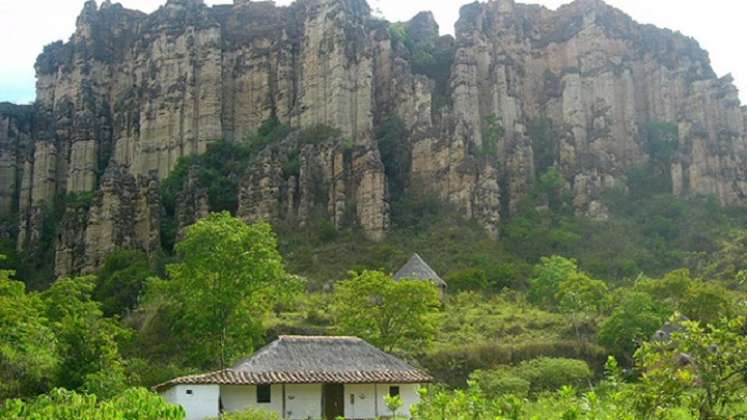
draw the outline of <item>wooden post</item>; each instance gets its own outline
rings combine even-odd
[[[286,400],[286,384],[284,383],[281,385],[282,389],[282,414],[281,418],[285,419],[286,417],[287,419]]]
[[[379,418],[378,407],[378,384],[375,383],[374,386],[374,405],[375,417],[378,418]]]

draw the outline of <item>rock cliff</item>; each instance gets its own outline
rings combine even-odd
[[[303,225],[320,214],[338,227],[357,225],[373,240],[383,238],[389,226],[391,200],[416,189],[430,189],[497,236],[502,219],[520,211],[519,204],[552,167],[559,172],[578,212],[601,218],[607,213],[599,197],[606,189],[628,187],[631,171],[654,162],[660,167],[670,193],[713,195],[724,205],[744,205],[747,188],[747,113],[729,76],[718,78],[697,42],[680,34],[640,24],[599,0],[578,0],[555,11],[505,0],[463,6],[455,37],[441,36],[431,13],[423,12],[408,22],[392,24],[372,17],[365,0],[300,0],[285,8],[266,1],[235,0],[234,4],[208,7],[200,0],[171,0],[150,15],[107,2],[86,2],[70,41],[48,45],[37,61],[37,103],[32,107],[0,106],[0,215],[18,217],[18,249],[28,251],[38,247],[47,207],[64,207],[64,195],[93,194],[88,205],[68,206],[58,226],[55,245],[57,275],[96,269],[108,251],[124,246],[155,250],[160,242],[159,182],[170,175],[181,157],[204,153],[217,139],[240,143],[272,117],[294,129],[287,138],[258,152],[240,178],[238,214],[247,220],[270,219]],[[176,213],[181,229],[210,210],[206,194],[193,182],[185,182]],[[334,127],[339,133],[312,144],[303,142],[302,130],[322,126]],[[394,146],[382,143],[378,130],[394,119],[402,123]],[[676,133],[663,149],[650,138],[657,124],[674,127]],[[392,146],[398,151],[397,165],[392,165]]]

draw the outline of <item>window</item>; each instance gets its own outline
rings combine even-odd
[[[187,389],[186,392],[187,395],[191,395],[193,394],[193,390],[189,389]]]
[[[399,396],[400,394],[400,387],[398,386],[390,386],[389,391],[389,396],[392,397]]]
[[[271,401],[271,385],[258,385],[257,388],[257,403],[270,403]]]

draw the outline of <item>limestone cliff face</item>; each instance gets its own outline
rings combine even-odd
[[[392,179],[396,178],[406,191],[431,189],[497,236],[502,218],[515,213],[539,176],[553,166],[561,172],[578,211],[597,217],[606,215],[599,198],[604,189],[626,186],[629,172],[653,159],[645,138],[650,122],[667,122],[679,128],[678,144],[669,162],[672,194],[710,194],[726,205],[744,204],[747,187],[747,108],[741,107],[731,77],[716,78],[706,54],[693,39],[638,23],[598,0],[579,0],[556,11],[500,0],[463,6],[455,37],[441,37],[432,15],[425,12],[398,26],[372,18],[366,0],[300,0],[285,8],[263,1],[235,0],[234,4],[208,7],[200,0],[171,0],[149,15],[106,2],[86,2],[70,42],[49,45],[37,61],[37,103],[32,109],[0,108],[0,215],[18,214],[18,248],[33,249],[38,242],[46,208],[59,203],[65,194],[94,193],[91,205],[69,208],[56,241],[58,274],[95,270],[108,251],[120,247],[156,248],[159,240],[158,182],[169,175],[181,157],[203,153],[215,140],[242,141],[271,116],[297,130],[286,139],[258,153],[241,179],[238,214],[247,220],[284,220],[301,225],[320,215],[339,227],[357,225],[372,239],[382,239],[389,226]],[[181,229],[210,211],[206,192],[188,177],[175,211]],[[375,130],[395,117],[405,126],[398,143],[404,174],[392,172]],[[305,144],[298,131],[323,124],[339,129],[340,135],[314,144]]]
[[[679,127],[679,146],[672,162],[673,194],[713,194],[725,205],[742,204],[747,185],[745,175],[745,125],[736,90],[730,77],[717,79],[710,66],[707,53],[693,40],[671,32],[637,24],[621,12],[597,0],[580,0],[554,11],[505,0],[464,6],[457,27],[458,51],[452,79],[454,111],[458,129],[474,144],[481,145],[486,116],[497,115],[507,131],[502,145],[502,175],[507,181],[506,194],[512,208],[532,184],[535,177],[550,164],[557,165],[568,180],[578,209],[584,212],[599,205],[596,200],[603,189],[625,185],[626,172],[651,158],[644,143],[646,126],[651,120],[672,123]],[[537,138],[531,138],[530,121],[541,116],[552,121],[552,145],[538,151]]]

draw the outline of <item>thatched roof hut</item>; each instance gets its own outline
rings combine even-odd
[[[432,282],[444,292],[448,284],[416,253],[415,253],[405,265],[394,275],[395,280],[408,279],[427,280]]]

